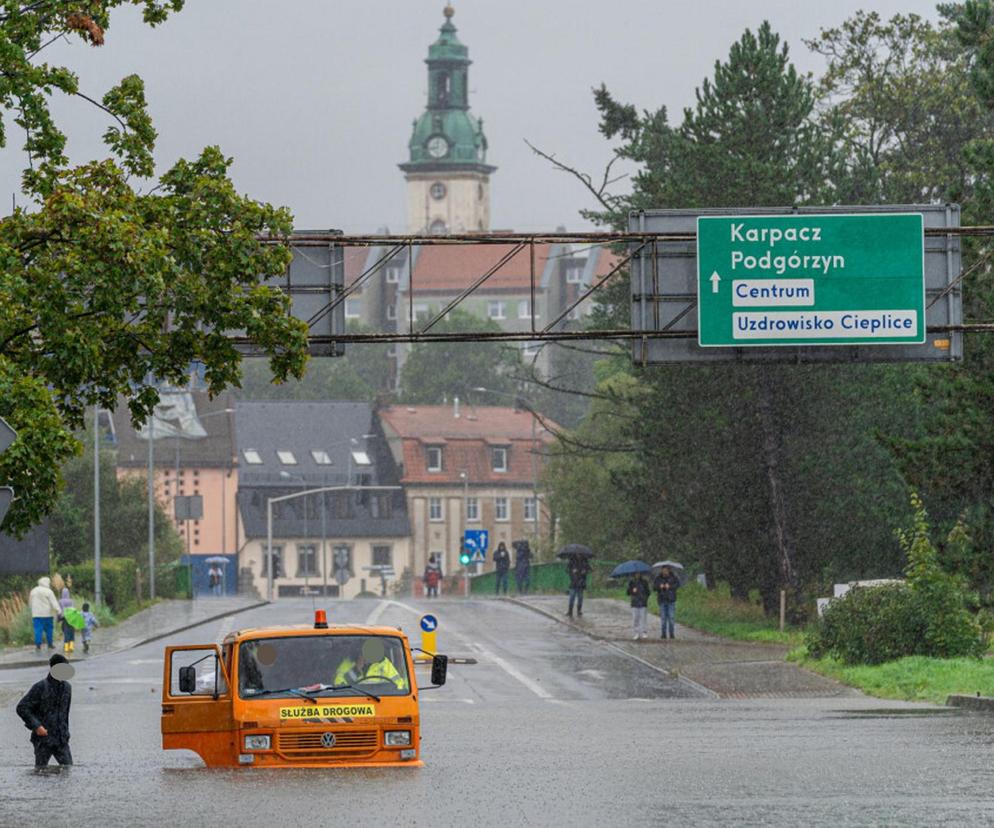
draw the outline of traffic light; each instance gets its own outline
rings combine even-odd
[[[459,561],[464,566],[468,566],[471,560],[471,555],[468,550],[464,549],[460,555]]]

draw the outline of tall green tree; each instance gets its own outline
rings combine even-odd
[[[592,433],[609,448],[604,457],[628,450],[634,462],[603,461],[623,468],[623,473],[591,476],[605,488],[587,498],[626,506],[601,510],[598,532],[604,543],[677,554],[700,564],[713,579],[728,579],[738,595],[758,587],[768,608],[775,607],[779,588],[801,591],[835,575],[899,572],[899,551],[891,535],[895,514],[902,514],[904,494],[893,460],[874,437],[881,425],[903,435],[911,425],[893,399],[909,399],[910,387],[902,375],[878,368],[856,371],[847,367],[718,365],[653,367],[633,371],[633,385],[611,384],[626,391],[613,422],[604,418]],[[755,34],[747,31],[697,91],[697,105],[685,111],[680,127],[670,127],[664,109],[643,112],[617,101],[604,87],[596,92],[603,135],[620,143],[615,154],[640,165],[631,196],[611,203],[601,219],[616,224],[628,208],[779,206],[818,203],[832,196],[832,178],[846,149],[839,115],[829,129],[818,109],[819,88],[791,65],[786,46],[766,23]],[[586,423],[563,443],[596,458],[598,450]],[[605,315],[622,310],[628,298],[621,296]],[[566,532],[573,532],[567,508]]]
[[[6,146],[11,125],[17,127],[29,164],[23,175],[23,190],[30,204],[0,219],[0,415],[19,432],[19,440],[0,457],[0,479],[14,486],[18,496],[3,525],[7,531],[21,532],[54,506],[61,483],[60,468],[80,447],[73,435],[88,405],[114,406],[119,395],[127,396],[134,419],[143,420],[159,397],[151,378],[181,383],[193,360],[204,364],[207,387],[215,393],[239,380],[240,356],[226,334],[244,329],[270,358],[271,369],[279,379],[302,374],[306,360],[306,325],[289,316],[288,297],[262,283],[262,275],[283,271],[291,256],[285,240],[292,227],[290,213],[237,193],[228,175],[231,160],[211,146],[193,160],[181,160],[156,178],[153,153],[157,134],[148,115],[142,79],[131,74],[96,101],[82,92],[80,79],[68,68],[44,63],[44,48],[62,38],[96,47],[106,40],[112,11],[126,5],[141,7],[146,23],[155,26],[183,7],[182,0],[93,0],[68,4],[52,0],[30,3],[0,1],[0,146]],[[109,117],[104,137],[109,158],[71,167],[65,153],[67,138],[50,113],[49,101],[56,93],[93,100]]]
[[[118,479],[114,453],[106,448],[101,450],[100,465],[100,501],[102,534],[101,551],[105,557],[131,557],[143,568],[147,559],[147,537],[148,521],[146,481],[144,476]],[[62,565],[92,561],[94,553],[94,472],[92,439],[89,434],[81,438],[86,450],[79,456],[68,460],[62,471],[67,486],[61,493],[49,519],[49,534],[53,560]],[[163,564],[175,559],[183,552],[184,544],[172,521],[157,501],[155,508],[155,537],[157,562]]]
[[[405,403],[438,404],[457,396],[472,398],[474,388],[483,387],[493,391],[511,394],[516,390],[515,376],[520,370],[520,351],[497,342],[463,342],[437,342],[420,343],[413,346],[402,367],[399,379],[399,400]],[[493,320],[481,319],[457,308],[431,329],[433,333],[496,332],[501,329]]]

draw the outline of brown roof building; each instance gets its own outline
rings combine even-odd
[[[463,532],[468,529],[488,529],[491,543],[480,571],[492,570],[492,551],[503,541],[510,552],[514,540],[528,539],[534,550],[538,540],[548,534],[549,518],[537,487],[547,448],[554,438],[533,413],[508,407],[461,406],[457,400],[452,406],[388,406],[377,412],[388,444],[400,468],[401,482],[405,489],[412,535],[411,569],[417,583],[431,554],[441,561],[443,574],[454,575],[463,572],[459,562]]]

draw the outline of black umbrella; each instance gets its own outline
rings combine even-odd
[[[581,557],[592,558],[594,555],[593,550],[588,546],[581,544],[572,543],[565,546],[557,553],[557,557],[562,558]]]

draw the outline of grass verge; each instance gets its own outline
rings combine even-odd
[[[918,656],[911,656],[879,665],[846,665],[832,658],[814,659],[807,656],[806,648],[800,647],[789,655],[789,659],[808,669],[881,698],[944,704],[948,696],[953,694],[980,695],[994,695],[994,659],[989,657],[981,659],[963,658],[944,659]]]
[[[804,631],[799,628],[789,627],[780,633],[778,621],[767,617],[759,604],[732,598],[727,584],[720,584],[710,591],[698,583],[692,582],[679,589],[676,614],[678,622],[700,631],[736,640],[753,642],[782,644],[794,647],[801,645],[804,639]],[[608,597],[628,601],[623,584],[616,587],[588,590],[588,594],[594,597]],[[654,598],[650,608],[656,607]]]

